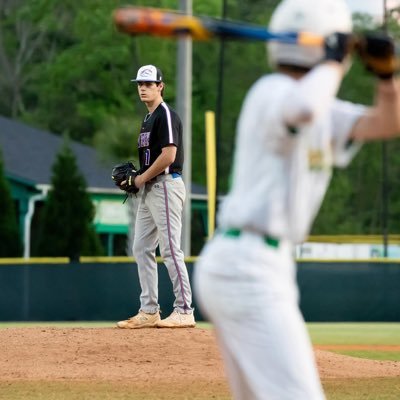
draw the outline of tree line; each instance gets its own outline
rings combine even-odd
[[[166,81],[165,101],[174,106],[176,98],[176,40],[151,37],[129,37],[118,32],[113,25],[111,15],[116,7],[126,5],[124,0],[89,0],[84,2],[48,0],[25,1],[21,0],[0,1],[0,88],[4,94],[0,99],[0,113],[5,116],[21,120],[31,125],[96,147],[105,159],[118,160],[136,157],[136,140],[145,108],[138,98],[135,86],[130,81],[140,66],[149,63],[158,65],[163,71]],[[192,143],[192,180],[197,183],[205,185],[205,156],[204,113],[208,110],[216,110],[218,100],[222,100],[219,110],[218,155],[219,159],[218,190],[221,195],[227,192],[234,145],[235,128],[242,101],[251,84],[263,74],[270,72],[264,43],[234,41],[225,41],[193,42]],[[381,143],[366,144],[348,170],[335,171],[333,181],[313,229],[312,234],[379,234],[385,222],[383,210],[388,207],[388,230],[392,233],[399,232],[400,219],[399,184],[399,141],[391,141],[384,149]],[[373,103],[374,79],[355,58],[352,66],[341,87],[339,98],[369,105]],[[227,0],[225,12],[228,18],[266,25],[278,0]],[[221,17],[223,1],[204,0],[193,4],[193,14]],[[176,9],[179,2],[170,0],[136,0],[129,4]],[[357,14],[354,18],[356,30],[380,29],[369,16]],[[390,16],[388,30],[398,39],[399,29],[395,16]],[[223,49],[223,65],[220,69],[222,45]]]

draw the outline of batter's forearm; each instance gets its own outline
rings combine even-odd
[[[384,139],[388,139],[396,136],[400,134],[400,82],[394,79],[387,80],[380,80],[377,84],[375,105],[370,109],[366,115],[360,118],[351,135],[353,139],[363,141]]]

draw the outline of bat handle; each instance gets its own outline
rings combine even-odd
[[[312,33],[306,32],[299,32],[298,35],[297,40],[297,44],[305,46],[322,46],[324,42],[324,37]]]

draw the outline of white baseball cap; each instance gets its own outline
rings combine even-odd
[[[350,10],[345,0],[282,0],[273,13],[269,25],[269,29],[273,32],[299,32],[304,31],[326,37],[335,32],[348,33],[352,32],[352,19]],[[302,67],[311,68],[322,60],[324,55],[322,46],[303,46],[295,44],[290,44],[271,41],[267,43],[270,64],[274,67],[279,64],[296,65]]]
[[[146,65],[139,68],[136,79],[132,79],[131,81],[134,82],[162,82],[162,73],[160,69],[153,65]]]

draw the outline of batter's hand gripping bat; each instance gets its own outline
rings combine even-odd
[[[129,7],[117,8],[113,14],[113,19],[116,26],[121,32],[131,35],[148,34],[156,36],[171,37],[176,37],[189,36],[193,39],[198,40],[208,40],[213,38],[234,39],[262,41],[276,41],[287,43],[309,46],[319,46],[323,44],[324,38],[320,36],[305,32],[295,33],[297,32],[277,33],[271,32],[263,26],[207,17],[198,17],[184,14],[174,11],[153,8],[139,7]]]

